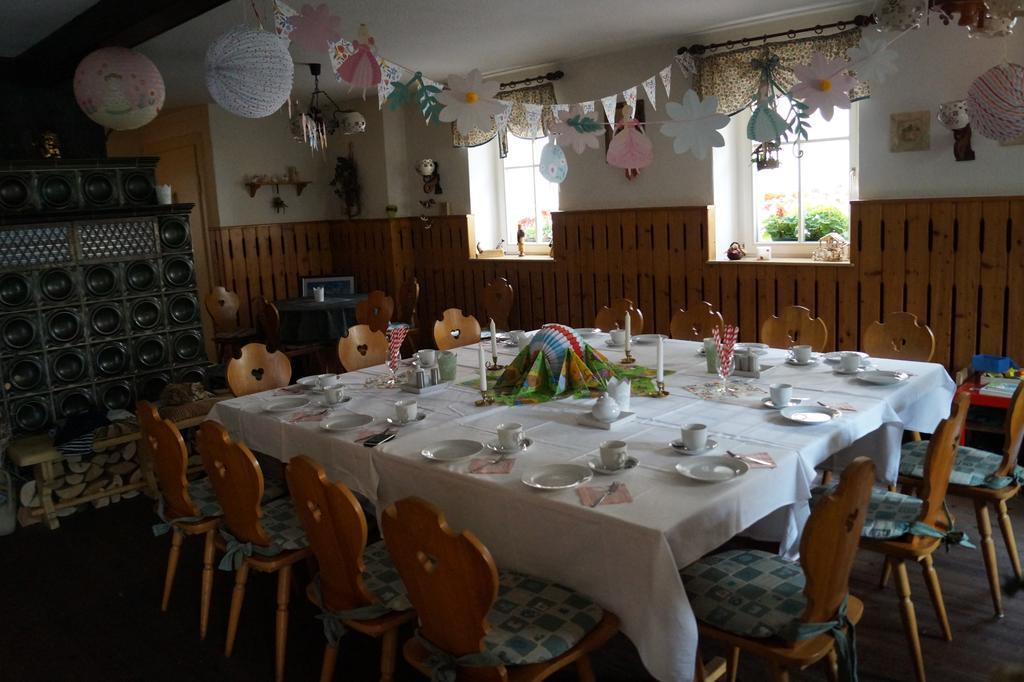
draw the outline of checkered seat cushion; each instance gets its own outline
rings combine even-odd
[[[238,541],[225,527],[220,532],[227,541],[227,549],[218,567],[222,570],[237,570],[241,565],[244,557],[256,554],[266,557],[275,556],[285,551],[308,548],[308,539],[297,515],[290,497],[283,497],[262,506],[263,515],[261,522],[271,541],[271,545],[266,547]]]
[[[363,558],[365,569],[362,575],[364,582],[371,593],[389,610],[398,612],[412,609],[405,587],[394,565],[384,542],[380,541],[366,547],[363,554]]]
[[[1002,458],[1000,454],[959,445],[956,451],[953,467],[950,477],[950,483],[964,486],[1000,489],[1015,483],[1024,483],[1024,467],[1015,466],[1011,476],[995,476],[994,473],[1002,462]],[[903,446],[899,470],[901,475],[923,478],[924,472],[924,461],[929,442],[924,440],[909,442]]]
[[[876,539],[890,539],[910,533],[928,535],[933,533],[919,532],[929,527],[917,523],[923,502],[920,498],[876,488],[872,490],[861,537]],[[812,490],[812,506],[822,495],[833,493],[835,485],[830,486],[818,486]]]
[[[773,637],[793,628],[807,607],[804,594],[805,576],[799,564],[766,552],[755,550],[731,550],[703,558],[680,571],[686,592],[697,619],[715,627],[738,635],[759,638]]]
[[[212,485],[208,477],[204,477],[188,483],[188,491],[189,495],[199,511],[198,516],[204,518],[222,516],[222,510],[218,501]],[[264,494],[260,503],[264,504],[282,497],[288,492],[283,483],[274,479],[265,479]]]

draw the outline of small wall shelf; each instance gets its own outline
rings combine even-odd
[[[290,185],[295,186],[296,196],[300,196],[307,185],[311,184],[311,181],[280,181],[278,182],[248,182],[244,183],[248,189],[250,196],[254,198],[259,188],[265,186],[273,186],[275,189],[275,194],[279,194],[279,187],[282,185]]]

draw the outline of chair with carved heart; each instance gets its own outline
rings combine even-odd
[[[239,314],[240,300],[238,295],[222,286],[217,286],[205,297],[204,304],[213,324],[214,332],[214,342],[217,347],[219,361],[223,363],[228,361],[243,345],[257,338],[257,330],[253,328],[247,328],[239,326]]]
[[[383,541],[367,546],[367,525],[363,510],[353,493],[343,484],[329,481],[322,466],[303,455],[291,459],[287,466],[287,479],[296,510],[319,566],[319,573],[306,591],[310,599],[321,610],[326,640],[320,682],[329,682],[333,676],[340,637],[349,629],[382,640],[380,665],[382,682],[393,680],[399,627],[416,617]]]
[[[218,568],[226,571],[235,570],[235,580],[230,609],[224,655],[231,656],[237,633],[249,570],[277,575],[277,607],[275,623],[275,681],[284,680],[284,669],[292,566],[310,555],[308,541],[290,498],[285,497],[264,504],[264,477],[255,456],[245,445],[231,441],[223,425],[207,420],[200,426],[197,441],[203,464],[223,512],[223,523],[220,534],[215,538],[216,546],[224,553]]]
[[[680,308],[673,314],[670,324],[670,335],[672,339],[699,341],[711,337],[715,328],[724,328],[724,323],[721,314],[715,310],[711,304],[706,302],[702,302],[688,310]]]
[[[514,301],[514,293],[512,287],[504,277],[498,277],[485,287],[483,293],[483,303],[485,314],[489,320],[493,320],[497,330],[507,331],[509,327],[509,317]]]
[[[481,337],[481,327],[475,316],[465,315],[459,308],[450,308],[444,311],[441,320],[435,322],[433,333],[436,347],[442,351],[470,345],[479,342]]]
[[[610,306],[603,306],[598,312],[595,318],[594,326],[604,331],[608,331],[617,328],[624,328],[625,318],[627,311],[630,317],[631,334],[636,335],[643,333],[644,325],[644,316],[641,310],[629,299],[622,298],[612,301]]]
[[[282,352],[291,359],[297,359],[305,365],[312,371],[324,373],[327,369],[323,354],[324,347],[316,343],[307,343],[295,345],[284,343],[281,338],[281,321],[279,309],[271,302],[267,301],[263,304],[261,320],[262,327],[266,337],[268,347],[273,350]]]
[[[355,314],[357,324],[369,326],[371,330],[383,332],[387,330],[395,307],[394,300],[383,291],[375,290],[369,293],[367,298],[356,305]]]
[[[927,362],[931,362],[935,348],[935,340],[934,335],[928,326],[918,321],[917,316],[907,312],[888,313],[885,322],[875,321],[865,331],[861,344],[863,351],[875,357]]]
[[[368,325],[361,324],[349,327],[347,335],[339,339],[337,350],[339,359],[345,371],[352,372],[364,368],[382,364],[387,361],[389,346],[388,340],[384,332],[372,330]]]
[[[526,681],[542,680],[573,663],[581,680],[594,680],[588,655],[616,635],[619,619],[582,594],[542,578],[497,569],[489,551],[471,531],[453,532],[438,509],[420,498],[404,498],[384,511],[381,523],[385,543],[419,618],[419,631],[403,647],[404,658],[420,672],[436,679],[456,679],[469,682]]]
[[[291,378],[291,364],[287,356],[279,351],[271,352],[264,344],[252,343],[243,347],[240,356],[229,361],[226,372],[228,385],[233,394],[237,397],[288,386]]]
[[[794,345],[810,345],[815,352],[827,351],[828,331],[823,319],[814,317],[807,307],[793,305],[783,309],[778,316],[773,316],[764,321],[761,328],[761,341],[772,347],[787,349]]]
[[[799,563],[768,552],[742,549],[730,550],[704,557],[681,571],[683,582],[698,623],[700,638],[718,641],[730,646],[729,680],[735,680],[741,650],[768,660],[776,682],[789,681],[789,670],[801,670],[827,658],[828,678],[837,680],[837,663],[848,673],[857,665],[853,631],[863,612],[863,603],[849,592],[848,582],[865,518],[874,476],[874,465],[868,458],[858,458],[844,470],[840,483],[815,505],[801,537]]]

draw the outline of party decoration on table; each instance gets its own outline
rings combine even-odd
[[[967,108],[971,123],[977,127],[979,133],[993,140],[1006,141],[1024,134],[1024,67],[1018,64],[1004,63],[990,69],[976,79],[968,89]]]
[[[847,50],[847,56],[850,62],[849,67],[855,73],[858,80],[882,83],[891,75],[897,71],[896,61],[899,55],[896,51],[891,49],[892,39],[885,35],[865,32],[862,36],[859,44]]]
[[[608,487],[594,486],[581,486],[576,488],[581,504],[586,507],[594,507],[607,505],[632,503],[633,499],[626,484],[617,482]],[[610,487],[614,485],[614,491]]]
[[[651,141],[641,130],[641,123],[636,119],[630,119],[623,122],[621,131],[614,136],[609,146],[606,158],[610,165],[627,170],[627,179],[631,179],[629,172],[637,172],[651,164],[653,160],[653,146]]]
[[[724,393],[733,368],[733,355],[738,337],[738,327],[731,325],[727,325],[723,328],[715,327],[712,335],[714,339],[718,361],[718,373],[721,380],[721,389]]]
[[[436,98],[443,106],[437,118],[443,122],[454,122],[456,127],[461,133],[466,134],[475,129],[482,131],[490,130],[492,124],[491,117],[506,109],[506,104],[494,98],[500,84],[495,81],[484,81],[481,73],[478,69],[474,69],[464,76],[450,75],[448,79],[448,89],[436,94]]]
[[[73,88],[77,104],[91,120],[111,130],[127,130],[139,128],[153,120],[161,110],[165,99],[165,85],[159,70],[148,57],[136,51],[121,47],[107,47],[92,52],[80,62],[74,74]]]
[[[362,88],[362,93],[364,100],[367,88],[375,87],[381,82],[381,68],[377,57],[374,38],[369,34],[369,30],[366,24],[361,24],[359,30],[359,38],[349,44],[345,41],[339,41],[335,46],[332,56],[332,62],[336,74],[340,80],[348,84],[350,92],[353,87]]]
[[[539,162],[539,171],[542,177],[550,182],[557,183],[563,182],[567,176],[567,160],[564,152],[560,146],[551,138],[542,149]]]
[[[400,324],[388,329],[386,333],[388,341],[388,359],[387,364],[389,371],[388,375],[378,378],[374,378],[368,379],[368,383],[382,387],[394,387],[398,385],[399,381],[397,371],[399,366],[400,356],[400,351],[406,337],[410,331],[410,327],[405,324]]]
[[[673,139],[673,149],[677,155],[689,151],[698,159],[704,160],[712,147],[723,147],[725,143],[724,137],[717,131],[729,124],[729,117],[718,112],[718,98],[712,95],[703,100],[692,89],[685,92],[681,103],[669,101],[665,106],[666,113],[674,122],[661,125],[662,134]]]
[[[293,81],[294,65],[285,40],[272,33],[237,25],[223,34],[209,46],[206,56],[206,85],[213,99],[224,109],[236,115],[248,118],[261,118],[274,113],[288,100]]]
[[[942,125],[953,132],[954,138],[954,156],[956,161],[969,161],[975,159],[975,154],[971,146],[972,131],[970,125],[970,117],[968,111],[966,99],[962,99],[941,104],[938,113],[937,118]]]
[[[857,85],[857,79],[844,72],[848,67],[843,59],[828,59],[818,51],[812,55],[810,64],[794,67],[794,74],[801,80],[791,89],[791,96],[804,102],[808,107],[806,115],[819,111],[824,120],[829,121],[833,118],[835,108],[850,109],[849,91]]]
[[[656,110],[656,99],[657,89],[655,76],[651,76],[642,83],[643,89],[652,108]]]
[[[723,393],[721,382],[709,382],[698,384],[686,385],[682,387],[699,399],[735,403],[747,404],[761,408],[760,399],[768,395],[768,391],[756,384],[745,381],[737,380],[728,383]]]
[[[604,126],[593,118],[584,114],[581,107],[559,114],[558,120],[550,126],[551,133],[557,136],[560,146],[571,146],[577,154],[582,154],[587,148],[598,149],[600,142],[600,138],[604,131]]]
[[[303,49],[312,52],[324,49],[341,39],[339,32],[341,20],[338,16],[332,14],[328,5],[324,3],[314,6],[305,3],[297,13],[291,8],[285,8],[275,2],[274,12],[275,24],[278,34],[289,39]]]

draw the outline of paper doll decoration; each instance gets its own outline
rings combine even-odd
[[[665,103],[666,112],[673,122],[661,125],[661,134],[674,139],[673,146],[675,153],[680,154],[690,150],[697,159],[705,159],[712,147],[725,147],[725,140],[718,130],[725,127],[730,121],[728,116],[717,111],[718,103],[718,96],[711,95],[703,100],[691,89],[684,94],[682,103],[672,102]]]
[[[564,181],[567,175],[567,160],[564,151],[553,140],[549,139],[548,143],[542,149],[539,162],[539,171],[542,177],[552,183],[560,183]]]
[[[637,176],[639,169],[649,166],[653,159],[653,145],[647,136],[641,132],[639,120],[629,119],[622,123],[622,129],[610,142],[607,154],[607,162],[611,165],[626,170],[626,177],[631,180]]]
[[[82,60],[76,69],[73,87],[77,103],[86,115],[95,122],[106,128],[117,130],[135,129],[147,124],[155,118],[164,104],[165,88],[161,74],[151,60],[141,53],[122,47],[108,47],[94,51]]]
[[[354,87],[361,88],[364,100],[367,88],[375,87],[381,82],[381,69],[376,54],[375,42],[368,29],[367,24],[361,24],[359,30],[359,38],[352,43],[352,53],[346,57],[337,69],[337,75],[343,81],[349,84],[350,88]]]

